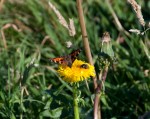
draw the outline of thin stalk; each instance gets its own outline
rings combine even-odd
[[[85,23],[83,13],[81,2],[83,0],[76,0],[78,13],[79,17],[79,20],[81,28],[83,42],[86,55],[87,59],[88,57],[88,61],[92,66],[93,64],[92,57],[89,44],[88,40],[88,36],[87,35]],[[94,85],[94,90],[98,89],[97,88],[97,81],[96,77],[92,77]],[[101,118],[101,115],[98,115],[98,113],[96,113],[95,112],[98,112],[99,107],[98,109],[97,107],[95,111],[95,107],[94,109],[94,115],[95,113],[96,115],[96,117],[99,117]],[[100,102],[97,102],[96,105],[100,105],[98,103]],[[94,97],[97,99],[100,99],[98,98]],[[96,118],[94,118],[96,119],[98,118]]]
[[[1,0],[0,3],[0,13],[2,11],[2,7],[4,4],[4,0]]]
[[[100,102],[100,93],[102,89],[104,83],[106,79],[108,71],[108,66],[106,66],[100,73],[101,78],[100,76],[101,82],[102,83],[98,84],[96,91],[94,102],[94,119],[101,119],[101,115]]]
[[[7,44],[4,32],[1,28],[1,33],[2,39],[4,46],[5,49],[7,49]]]
[[[21,91],[20,104],[21,108],[20,119],[23,119],[23,113],[22,109],[23,105],[23,99],[24,87],[21,86]]]
[[[76,0],[78,13],[79,17],[79,20],[81,28],[83,42],[86,55],[87,58],[89,63],[92,65],[93,65],[92,57],[89,44],[88,39],[86,28],[84,19],[82,7],[81,2],[83,0]],[[94,88],[95,90],[97,86],[96,78],[95,77],[91,77],[93,78]]]
[[[98,93],[95,94],[94,103],[94,119],[101,119],[101,115],[100,114],[102,113],[98,113],[101,111],[99,110],[100,106],[99,103],[100,105],[100,94]]]
[[[77,87],[78,86],[74,85],[73,90],[73,96],[74,110],[74,119],[79,119],[79,113],[78,106],[78,102],[77,91]]]

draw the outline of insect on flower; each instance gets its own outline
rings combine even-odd
[[[65,67],[61,65],[59,67],[57,71],[60,76],[61,76],[64,81],[71,83],[73,83],[85,80],[92,76],[95,76],[95,73],[94,66],[91,65],[83,61],[75,59],[75,61],[73,63],[71,68],[67,66]]]
[[[79,67],[85,69],[89,69],[89,66],[87,64],[83,64]]]
[[[71,67],[73,63],[81,51],[81,49],[78,49],[73,51],[68,55],[54,58],[50,58],[50,61],[56,63],[60,64]]]

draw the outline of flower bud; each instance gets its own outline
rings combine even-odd
[[[103,35],[101,43],[101,49],[99,55],[99,59],[100,67],[103,68],[105,66],[109,66],[110,64],[114,59],[114,52],[112,48],[112,45],[110,36],[108,32],[104,32],[106,33],[103,33]]]

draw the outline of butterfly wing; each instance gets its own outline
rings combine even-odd
[[[50,61],[55,63],[62,64],[65,62],[65,58],[63,57],[59,57],[55,58],[50,58]]]
[[[64,56],[55,58],[50,58],[50,61],[56,63],[66,65],[70,67],[72,66],[72,64],[75,60],[81,51],[81,49],[78,49],[73,51],[68,55]]]
[[[81,49],[78,49],[73,51],[70,53],[71,60],[72,62],[73,63],[81,51]]]

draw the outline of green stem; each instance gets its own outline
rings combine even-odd
[[[78,106],[78,102],[77,91],[77,87],[78,86],[74,85],[73,90],[73,96],[74,110],[74,119],[79,119],[79,113]]]
[[[21,91],[20,104],[21,110],[19,111],[21,111],[20,115],[20,119],[23,119],[23,108],[22,110],[23,104],[23,97],[24,89],[25,89],[22,85],[21,87]]]

